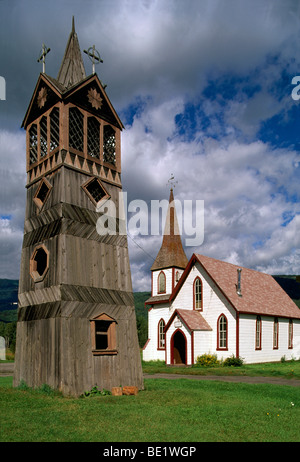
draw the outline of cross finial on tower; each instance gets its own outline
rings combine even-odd
[[[168,185],[169,185],[172,187],[169,189],[173,190],[178,182],[179,181],[175,181],[175,177],[173,173],[171,173],[171,176],[169,180],[168,181]]]
[[[95,49],[95,45],[94,45],[87,50],[84,50],[84,53],[86,53],[92,62],[93,70],[93,74],[95,74],[95,64],[102,63],[103,63],[103,61],[100,56],[99,52]]]
[[[46,55],[50,52],[50,48],[47,48],[45,44],[43,42],[42,47],[42,48],[40,52],[40,56],[37,61],[38,62],[42,61],[43,65],[42,70],[43,73],[45,73],[45,59]]]

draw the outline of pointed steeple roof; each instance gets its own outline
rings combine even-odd
[[[185,268],[188,262],[188,260],[183,249],[177,218],[174,200],[173,189],[171,188],[170,192],[169,203],[166,220],[162,245],[156,258],[151,268],[152,271],[164,268],[174,267],[181,268]]]
[[[69,88],[74,85],[86,78],[86,75],[77,35],[75,31],[74,19],[73,15],[72,22],[72,29],[68,41],[65,52],[58,75],[57,81],[66,88]]]

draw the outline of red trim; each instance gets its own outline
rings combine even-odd
[[[150,339],[147,339],[147,340],[144,346],[143,345],[143,349],[144,351],[146,347],[150,341]]]
[[[239,314],[237,311],[236,316],[236,358],[240,357],[239,356]]]
[[[153,272],[151,272],[151,296],[153,296]]]
[[[228,322],[227,318],[223,312],[219,317],[217,321],[217,346],[216,350],[219,351],[228,351]],[[219,347],[219,343],[220,337],[219,339],[220,329],[220,320],[222,316],[225,318],[226,322],[226,347]]]
[[[194,280],[193,285],[193,310],[202,311],[203,311],[203,284],[201,279],[198,275]],[[195,289],[196,281],[199,280],[201,285],[201,306],[200,308],[196,308],[196,296]]]
[[[174,337],[177,332],[179,332],[183,335],[185,342],[185,366],[187,363],[187,341],[186,337],[184,333],[181,329],[175,329],[177,330],[173,332],[170,342],[171,346],[171,364],[174,364]]]
[[[191,334],[191,363],[193,366],[194,362],[194,331],[192,331]]]

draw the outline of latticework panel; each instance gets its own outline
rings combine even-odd
[[[88,154],[93,157],[98,158],[100,157],[100,123],[93,117],[88,117],[87,122],[87,142]]]
[[[38,155],[37,140],[37,125],[35,124],[33,124],[30,129],[29,132],[29,158],[30,164],[36,163]]]
[[[108,125],[104,126],[103,141],[103,161],[114,165],[116,160],[116,140],[115,131]]]
[[[83,115],[78,109],[74,107],[73,109],[73,107],[69,109],[69,147],[73,148],[79,151],[83,152]]]
[[[103,188],[99,182],[95,177],[94,179],[89,182],[89,183],[85,185],[85,188],[92,197],[96,203],[97,203],[108,194],[106,192]]]
[[[43,116],[40,122],[40,144],[41,154],[40,152],[41,157],[43,157],[47,155],[47,118],[44,116]]]
[[[59,138],[60,134],[59,125],[59,108],[55,107],[52,111],[50,115],[50,152],[59,146]]]

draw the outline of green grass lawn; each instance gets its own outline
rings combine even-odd
[[[12,388],[12,377],[0,377],[0,442],[10,442],[166,442],[300,442],[300,396],[299,387],[270,385],[262,385],[181,379],[174,380],[152,379],[145,379],[145,390],[139,392],[137,396],[100,396],[85,398],[67,398],[47,389],[43,391],[29,389],[25,390]]]
[[[201,366],[183,367],[174,367],[166,366],[164,361],[156,361],[142,362],[144,373],[154,374],[157,373],[180,374],[191,375],[212,375],[223,376],[227,375],[244,376],[264,376],[281,377],[287,379],[295,378],[296,379],[300,379],[300,360],[296,360],[294,361],[285,361],[278,363],[245,364],[240,367],[229,367],[223,366],[205,367]]]

